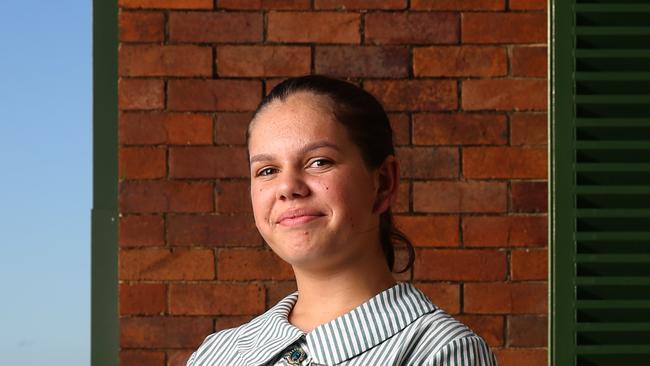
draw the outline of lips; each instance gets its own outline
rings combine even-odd
[[[282,213],[278,218],[276,222],[281,225],[290,226],[298,225],[306,223],[318,218],[318,217],[325,216],[320,212],[312,209],[304,208],[293,208],[295,209],[290,209]]]

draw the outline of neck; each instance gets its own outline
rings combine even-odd
[[[352,310],[384,290],[393,286],[397,283],[386,265],[382,254],[378,262],[376,257],[358,261],[354,265],[350,265],[340,268],[315,272],[302,268],[294,267],[299,296],[297,301],[289,315],[289,322],[303,331],[308,332],[320,325],[328,322]]]

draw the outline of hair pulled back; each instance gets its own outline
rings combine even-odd
[[[329,98],[335,119],[345,127],[352,142],[359,147],[363,159],[367,167],[371,169],[378,169],[389,155],[395,155],[392,132],[387,114],[377,99],[365,90],[351,83],[341,80],[320,75],[307,75],[287,79],[273,88],[269,94],[264,97],[257,107],[252,119],[267,105],[276,100],[285,101],[290,95],[300,92],[308,92]],[[409,238],[394,225],[392,214],[390,208],[380,215],[380,241],[387,264],[390,270],[395,273],[404,273],[413,267],[415,256],[415,251]],[[403,243],[408,250],[409,254],[408,262],[404,268],[399,271],[395,270],[395,254],[394,243]],[[247,142],[250,132],[250,128],[247,134]]]

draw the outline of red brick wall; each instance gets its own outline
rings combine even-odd
[[[122,365],[180,366],[208,333],[247,321],[295,289],[291,269],[263,247],[251,217],[244,133],[252,111],[264,93],[285,77],[317,72],[351,79],[377,96],[389,111],[403,168],[403,179],[396,211],[398,223],[416,243],[418,258],[414,272],[399,278],[412,280],[438,304],[469,325],[493,346],[502,365],[546,365],[547,283],[546,181],[547,177],[546,96],[546,0],[120,0],[119,97],[120,190],[119,197],[120,360]]]

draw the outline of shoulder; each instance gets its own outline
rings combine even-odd
[[[489,347],[483,339],[475,334],[471,336],[461,337],[452,340],[436,352],[429,355],[425,365],[430,366],[498,366],[496,359]]]
[[[219,331],[208,336],[199,347],[191,356],[187,363],[187,366],[227,365],[234,366],[247,366],[251,364],[251,360],[263,359],[273,356],[277,351],[271,341],[280,341],[288,337],[296,337],[298,330],[288,325],[286,316],[298,296],[294,293],[287,296],[273,307],[250,321],[237,327]]]
[[[417,330],[418,339],[414,353],[423,356],[424,365],[429,366],[497,366],[496,360],[487,343],[467,326],[438,307],[436,310],[420,317],[413,325]]]
[[[219,362],[232,362],[238,359],[236,344],[238,336],[249,323],[247,323],[238,327],[219,331],[207,336],[197,350],[191,356],[187,363],[188,366],[210,365]]]

